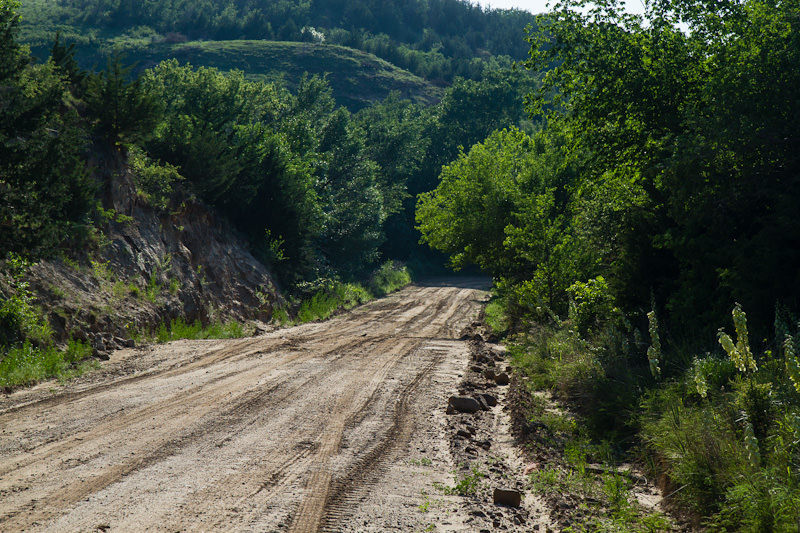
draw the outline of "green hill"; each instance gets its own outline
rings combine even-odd
[[[375,102],[383,100],[391,91],[397,91],[405,98],[423,104],[433,104],[441,98],[442,90],[434,85],[371,54],[342,46],[313,43],[238,40],[234,41],[196,41],[172,44],[162,43],[142,48],[128,48],[128,57],[139,61],[138,68],[150,68],[162,60],[175,57],[182,63],[212,67],[225,71],[237,69],[245,72],[248,77],[270,81],[282,81],[293,90],[304,73],[326,76],[338,102],[354,111]]]

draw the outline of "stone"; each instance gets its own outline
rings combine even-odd
[[[493,502],[497,505],[504,505],[512,507],[518,507],[521,505],[522,497],[522,493],[517,490],[509,488],[495,488],[493,494]]]
[[[508,385],[510,381],[509,375],[505,372],[495,376],[495,382],[499,385]]]
[[[467,438],[468,440],[472,436],[470,432],[465,429],[459,429],[456,434],[460,437]]]
[[[479,396],[481,396],[488,406],[493,407],[497,405],[498,401],[496,397],[490,394],[486,393],[483,393]]]
[[[449,405],[453,407],[456,411],[466,413],[474,413],[480,411],[481,409],[479,402],[472,398],[461,396],[451,396],[449,400]]]
[[[490,369],[486,369],[483,374],[485,378],[491,381],[496,379],[496,375],[494,371],[495,370]]]
[[[486,401],[482,396],[483,395],[479,395],[475,396],[475,398],[478,402],[480,405],[482,410],[486,411],[490,411],[490,407]]]

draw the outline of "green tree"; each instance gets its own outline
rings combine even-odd
[[[408,194],[408,183],[421,171],[422,165],[430,139],[425,136],[425,121],[420,107],[407,100],[401,100],[396,93],[392,93],[386,100],[360,111],[355,118],[365,135],[364,142],[367,155],[380,166],[379,179],[384,198],[390,212],[395,212],[387,218],[385,225],[386,241],[380,250],[390,257],[398,259],[408,259],[417,248],[419,237],[408,220],[408,213],[413,213],[415,199]]]
[[[148,138],[158,121],[162,108],[160,101],[143,86],[142,79],[138,76],[131,80],[131,66],[124,66],[122,56],[115,54],[108,58],[106,69],[99,74],[89,77],[85,98],[89,112],[98,131],[112,142],[118,144],[136,143]]]
[[[0,257],[11,251],[33,256],[49,255],[82,223],[92,204],[94,187],[86,172],[84,163],[85,135],[78,125],[78,116],[66,100],[67,90],[60,75],[51,64],[29,66],[30,59],[25,50],[16,44],[15,37],[18,19],[14,11],[17,3],[4,1],[0,6]]]
[[[307,154],[316,138],[305,116],[291,112],[296,106],[296,99],[273,85],[246,81],[241,72],[223,74],[215,69],[181,66],[174,60],[164,62],[145,75],[144,85],[165,104],[166,114],[146,147],[153,156],[178,167],[193,189],[207,201],[223,210],[243,232],[262,245],[265,231],[287,243],[284,250],[287,259],[282,266],[286,281],[296,275],[301,276],[313,267],[313,243],[321,230],[321,213],[314,185],[313,157]]]
[[[565,311],[566,289],[573,280],[582,276],[591,264],[588,253],[577,246],[571,227],[572,218],[569,191],[576,181],[575,167],[565,163],[563,144],[558,138],[539,134],[534,138],[516,129],[494,133],[443,170],[439,186],[433,191],[420,195],[416,218],[425,243],[450,255],[453,266],[462,267],[471,263],[513,284],[533,279],[541,283],[539,294],[543,303],[556,310]]]

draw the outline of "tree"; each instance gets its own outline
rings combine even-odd
[[[714,3],[684,0],[653,2],[644,17],[625,15],[613,1],[599,2],[595,9],[579,11],[584,2],[561,2],[554,13],[539,19],[542,32],[532,35],[529,68],[546,71],[541,89],[532,96],[533,112],[548,112],[548,123],[570,132],[572,151],[584,154],[577,200],[583,207],[578,223],[602,253],[609,283],[621,304],[628,309],[647,309],[652,294],[671,311],[665,316],[692,335],[721,322],[732,299],[742,302],[762,328],[768,324],[776,301],[800,305],[800,274],[788,265],[798,263],[798,205],[800,166],[797,153],[800,143],[794,124],[800,113],[800,41],[794,28],[800,9],[795,2],[776,3],[763,0]],[[676,26],[680,21],[689,26],[687,35]]]
[[[121,55],[115,54],[108,58],[106,70],[89,78],[85,99],[98,131],[115,144],[140,142],[149,136],[157,123],[162,110],[160,102],[143,86],[140,76],[129,82],[132,66],[124,66]]]
[[[16,2],[1,1],[0,9],[0,257],[11,251],[36,257],[51,254],[85,218],[91,207],[94,187],[86,172],[82,158],[85,145],[84,132],[79,128],[77,113],[65,102],[66,88],[60,76],[51,65],[29,66],[30,58],[14,39],[18,20],[15,12]]]

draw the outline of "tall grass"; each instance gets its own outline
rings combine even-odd
[[[71,341],[66,349],[62,351],[52,346],[41,348],[34,346],[30,341],[26,341],[20,346],[11,348],[7,350],[0,361],[0,387],[11,388],[30,385],[54,377],[61,379],[67,379],[81,374],[94,363],[83,361],[91,355],[91,349],[88,345],[75,341]]]

